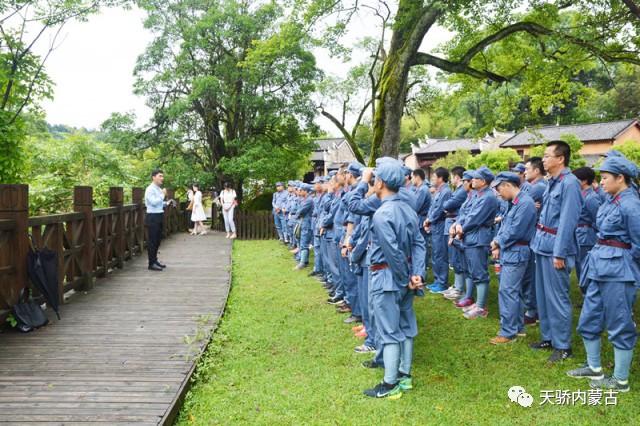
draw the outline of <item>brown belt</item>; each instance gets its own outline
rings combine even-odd
[[[597,239],[597,244],[620,248],[629,250],[633,247],[630,244],[618,241],[612,240]]]
[[[546,227],[539,223],[537,223],[536,226],[536,228],[542,230],[542,231],[553,235],[557,235],[557,230],[550,228]]]
[[[458,215],[451,214],[449,215],[447,215],[446,218],[456,218],[457,216]]]
[[[343,222],[342,226],[344,227],[348,226],[348,222]]]
[[[592,228],[592,225],[588,224],[579,224],[576,226],[580,227],[587,228]]]
[[[529,246],[529,242],[523,241],[519,241],[515,243],[517,244],[515,245],[525,246]]]
[[[389,268],[389,265],[386,263],[378,263],[380,264],[371,265],[370,268],[371,271],[376,271],[385,269]],[[408,263],[411,263],[411,257],[408,257],[407,259]]]
[[[318,216],[316,214],[312,214],[313,219],[314,218]]]
[[[330,225],[325,228],[326,229],[328,230],[333,229],[333,225]]]

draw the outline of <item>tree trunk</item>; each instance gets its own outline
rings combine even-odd
[[[369,165],[374,165],[376,157],[383,156],[397,158],[400,140],[400,129],[407,88],[408,74],[422,42],[426,34],[443,12],[439,7],[431,5],[423,7],[423,0],[400,0],[394,26],[390,49],[383,66],[379,90],[379,98],[374,118],[372,150]]]

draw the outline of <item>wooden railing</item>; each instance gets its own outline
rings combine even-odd
[[[21,289],[29,285],[26,266],[30,235],[37,250],[48,247],[58,253],[58,302],[63,304],[65,292],[78,289],[87,290],[93,288],[94,278],[105,278],[113,268],[123,268],[126,261],[136,254],[142,253],[145,246],[146,236],[144,221],[146,209],[143,202],[144,190],[140,188],[132,188],[132,204],[123,204],[124,195],[122,187],[110,187],[110,207],[93,210],[93,187],[75,186],[73,212],[53,215],[28,217],[28,185],[0,185],[0,326],[4,324],[5,318],[18,300]],[[178,206],[165,208],[164,237],[184,228],[184,214],[178,202]],[[168,199],[174,198],[173,190],[168,190]],[[33,289],[34,295],[38,296],[37,290]]]
[[[234,220],[238,239],[249,240],[265,240],[278,238],[277,230],[275,226],[272,213],[268,211],[243,211],[236,208],[234,214]],[[212,229],[220,231],[225,231],[224,221],[220,213],[215,210],[212,214]]]

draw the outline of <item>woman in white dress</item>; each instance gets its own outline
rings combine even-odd
[[[195,224],[194,229],[191,235],[206,235],[207,232],[203,223],[206,219],[206,217],[203,206],[202,201],[202,193],[200,190],[200,184],[193,184],[194,193],[193,198],[194,201],[191,219]],[[202,232],[197,232],[200,228]]]
[[[234,220],[233,221],[234,210],[236,203],[236,193],[232,186],[230,182],[224,184],[225,188],[220,195],[220,199],[222,203],[223,209],[223,215],[225,224],[225,228],[227,233],[226,238],[236,238],[236,230]]]

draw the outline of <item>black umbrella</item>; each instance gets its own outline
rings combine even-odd
[[[44,247],[43,251],[30,252],[27,256],[27,262],[28,274],[36,289],[42,294],[46,301],[47,305],[53,309],[59,320],[57,289],[58,291],[58,257],[56,252]]]

